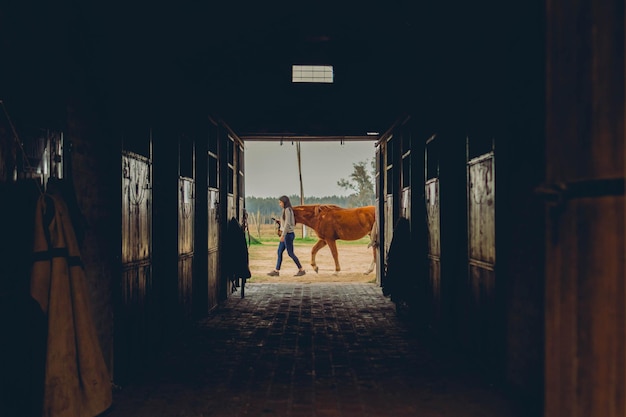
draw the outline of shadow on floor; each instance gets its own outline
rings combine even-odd
[[[107,417],[243,416],[380,417],[448,416],[461,417],[520,417],[497,389],[473,377],[453,364],[436,357],[397,317],[394,304],[373,284],[266,284],[246,284],[246,298],[235,295],[177,340],[170,352],[150,370],[144,381],[115,391],[113,408],[106,413]]]

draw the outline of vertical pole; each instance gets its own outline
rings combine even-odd
[[[299,140],[296,144],[297,156],[299,176],[300,192],[300,205],[304,205],[304,196],[302,176],[301,161],[301,143]],[[302,226],[302,238],[306,238],[306,227],[303,223]]]

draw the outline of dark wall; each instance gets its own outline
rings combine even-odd
[[[65,181],[72,187],[79,214],[75,221],[75,227],[83,236],[81,247],[81,257],[85,266],[85,273],[90,293],[90,298],[95,325],[97,329],[106,363],[112,371],[114,333],[113,312],[113,297],[118,288],[121,275],[120,264],[121,222],[121,137],[106,126],[95,109],[89,104],[89,98],[78,92],[68,105],[66,134],[65,135],[65,169],[67,174]]]
[[[2,231],[0,239],[0,327],[2,331],[2,342],[0,348],[0,415],[10,415],[39,416],[42,405],[45,357],[46,333],[46,319],[39,305],[29,294],[31,257],[33,240],[35,206],[40,193],[34,182],[26,182],[18,184],[0,182],[0,227]]]
[[[506,387],[529,415],[539,415],[543,409],[545,256],[544,203],[535,191],[545,179],[545,4],[509,4],[506,8],[493,2],[474,5],[416,5],[414,11],[422,11],[406,18],[417,26],[406,31],[410,39],[403,42],[411,45],[402,51],[414,61],[401,68],[399,73],[413,74],[413,82],[407,82],[406,92],[399,96],[390,93],[389,100],[401,100],[410,110],[416,141],[412,142],[412,152],[422,152],[425,140],[436,134],[442,150],[441,173],[442,295],[442,303],[447,331],[440,335],[451,349],[468,356],[471,361],[478,359],[473,351],[463,352],[463,320],[467,312],[467,248],[465,142],[467,137],[495,139],[496,187],[496,264],[497,324],[495,344],[487,350],[497,356],[489,377]],[[420,213],[414,208],[413,224]],[[395,61],[404,63],[407,57]]]

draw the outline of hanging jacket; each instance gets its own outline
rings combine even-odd
[[[225,252],[224,261],[225,259],[224,271],[228,277],[241,278],[250,278],[251,276],[249,265],[249,256],[244,231],[235,217],[232,217],[227,226],[227,233],[225,241]]]

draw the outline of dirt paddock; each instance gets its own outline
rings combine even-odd
[[[284,252],[280,276],[272,277],[265,275],[274,268],[277,256],[278,243],[270,242],[249,246],[248,250],[250,259],[249,264],[252,276],[248,281],[252,283],[268,282],[285,283],[328,283],[332,282],[343,283],[376,283],[376,270],[367,275],[363,274],[369,267],[373,256],[371,248],[367,248],[367,243],[345,243],[337,241],[338,245],[339,261],[341,269],[338,275],[333,275],[335,268],[333,259],[328,247],[323,248],[316,254],[316,262],[319,268],[318,274],[313,270],[310,264],[312,247],[315,243],[300,243],[296,241],[295,246],[295,252],[306,271],[306,275],[299,277],[293,276],[298,270],[291,258]]]

